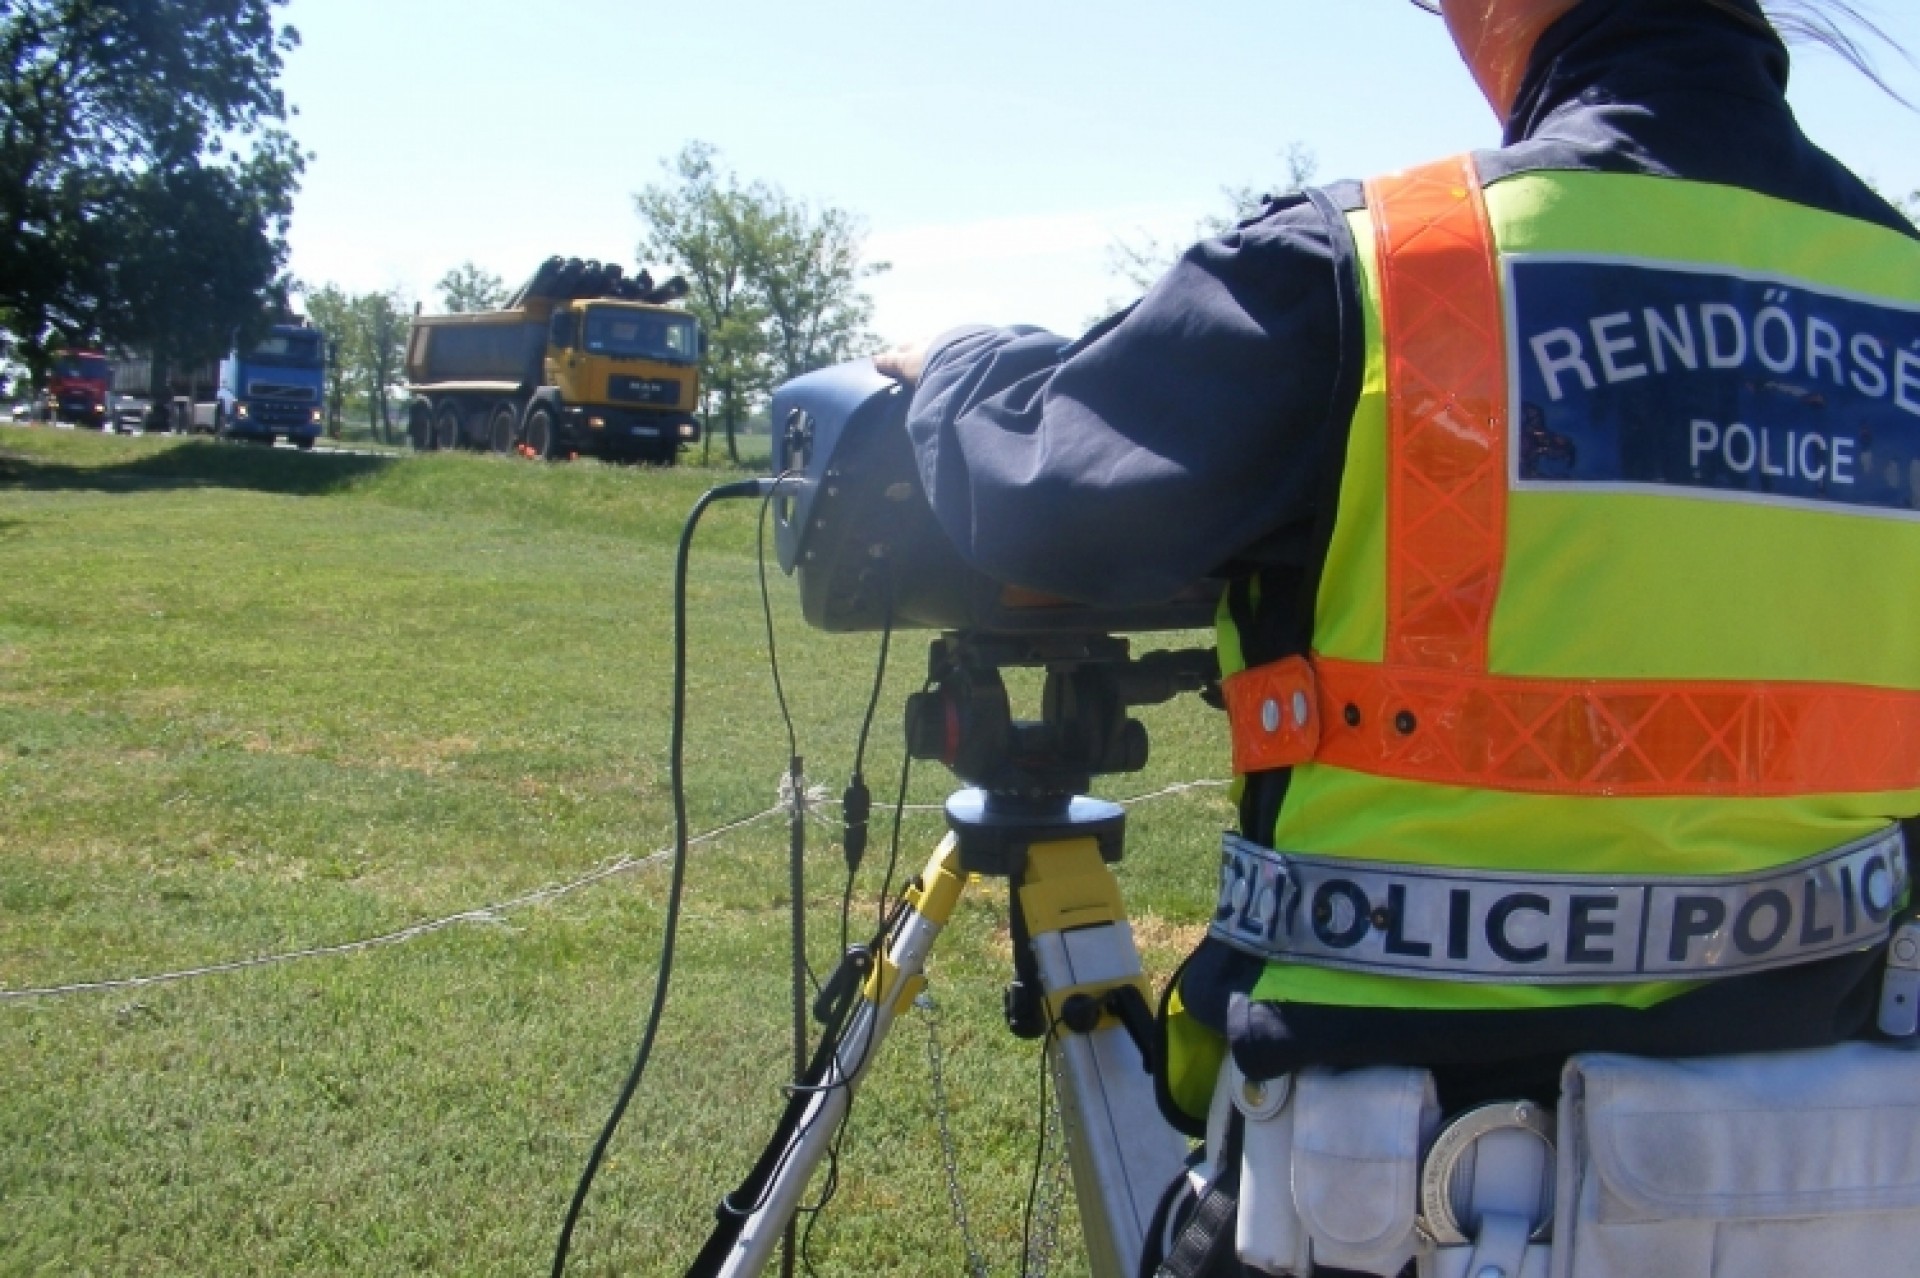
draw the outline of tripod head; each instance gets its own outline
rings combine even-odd
[[[1133,707],[1162,703],[1183,692],[1200,692],[1219,680],[1217,656],[1211,649],[1158,652],[1134,659],[1124,638],[1104,635],[1010,635],[961,633],[943,635],[930,647],[929,690],[910,697],[906,708],[907,748],[914,759],[941,762],[963,781],[986,792],[990,806],[1042,815],[1064,809],[1073,796],[1086,792],[1095,776],[1136,772],[1145,767],[1150,750],[1146,727],[1126,713]],[[1001,671],[1010,667],[1042,668],[1046,672],[1040,720],[1015,720]]]

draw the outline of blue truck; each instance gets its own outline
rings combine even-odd
[[[211,400],[193,396],[191,429],[209,431],[217,437],[271,443],[285,438],[303,450],[311,448],[322,431],[326,345],[319,330],[300,323],[273,325],[261,339],[244,351],[236,348],[219,362]],[[176,422],[181,414],[180,397],[175,398]]]
[[[111,422],[125,428],[162,426],[177,433],[207,432],[224,439],[239,439],[272,444],[283,438],[302,449],[311,448],[323,429],[324,384],[326,344],[320,331],[302,322],[276,323],[258,340],[244,349],[237,346],[219,361],[161,369],[144,354],[114,361],[113,384],[116,400]]]

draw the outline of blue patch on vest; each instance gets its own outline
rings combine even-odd
[[[1508,260],[1509,359],[1514,383],[1512,478],[1517,488],[1636,490],[1875,513],[1920,511],[1920,309],[1824,290],[1786,279],[1620,260],[1519,257]]]

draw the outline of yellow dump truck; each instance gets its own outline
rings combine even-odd
[[[694,317],[672,305],[687,293],[679,276],[657,286],[645,272],[629,278],[618,265],[550,258],[500,311],[414,316],[407,345],[408,434],[415,449],[487,448],[550,460],[582,456],[672,464],[681,446],[698,440],[698,367],[705,340]]]

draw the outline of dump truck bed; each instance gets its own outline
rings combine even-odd
[[[537,385],[541,379],[546,330],[545,322],[530,321],[523,312],[487,312],[472,314],[415,317],[410,337],[406,365],[407,378],[415,387],[438,386],[447,383],[483,383],[506,390]]]

